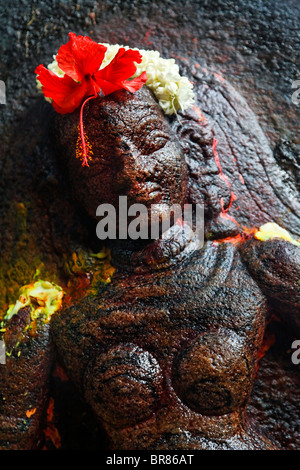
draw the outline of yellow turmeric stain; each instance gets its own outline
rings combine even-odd
[[[9,320],[13,315],[17,314],[20,309],[26,306],[30,306],[31,310],[31,321],[41,317],[46,321],[50,320],[51,315],[61,308],[62,304],[62,300],[64,293],[61,287],[48,281],[38,280],[22,287],[20,290],[20,294],[18,299],[15,304],[10,305],[4,319]]]
[[[263,225],[259,228],[259,229],[254,235],[255,238],[259,240],[264,241],[275,239],[277,238],[285,240],[297,246],[300,246],[300,242],[293,239],[289,232],[275,223],[267,223]]]

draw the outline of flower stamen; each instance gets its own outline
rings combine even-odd
[[[86,103],[90,100],[97,97],[97,95],[93,95],[89,97],[82,103],[80,111],[80,116],[79,133],[76,146],[76,157],[81,159],[83,160],[82,165],[83,166],[89,166],[88,161],[90,158],[91,160],[91,155],[93,155],[92,147],[84,130],[83,117],[83,110]]]
[[[78,158],[82,160],[82,166],[89,166],[88,161],[89,160],[91,160],[93,154],[92,147],[88,139],[86,132],[83,129],[83,141],[82,140],[80,125],[78,125],[78,136],[76,146],[76,158]],[[83,150],[83,148],[82,141],[83,143],[84,141],[85,150]]]

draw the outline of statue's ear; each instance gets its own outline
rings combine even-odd
[[[272,238],[265,241],[253,238],[241,244],[240,248],[243,261],[263,292],[270,300],[276,314],[281,315],[286,322],[293,324],[300,332],[300,246],[296,243],[280,238]]]

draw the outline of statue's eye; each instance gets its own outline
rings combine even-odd
[[[237,335],[229,331],[219,332],[210,332],[202,335],[195,340],[186,349],[182,350],[174,366],[174,386],[180,399],[193,410],[205,415],[222,415],[239,409],[245,402],[251,390],[251,358],[247,357],[243,343]]]
[[[162,376],[159,364],[155,358],[148,352],[132,344],[127,344],[123,345],[119,345],[101,354],[95,359],[94,363],[89,365],[85,377],[85,395],[87,400],[91,405],[96,414],[105,422],[116,427],[123,427],[131,425],[144,420],[151,416],[156,407],[162,392]]]
[[[135,131],[134,140],[140,152],[145,155],[148,155],[164,147],[170,138],[170,136],[166,130],[164,123],[157,118],[153,117],[146,116],[139,122]]]
[[[139,146],[139,150],[145,155],[149,155],[159,150],[165,146],[169,139],[168,135],[163,132],[164,131],[157,130],[153,130],[143,137],[140,142]]]

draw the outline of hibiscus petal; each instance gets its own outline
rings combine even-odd
[[[140,76],[133,79],[128,80],[124,80],[121,82],[116,83],[112,83],[109,81],[104,80],[98,77],[97,78],[97,82],[102,91],[104,95],[107,95],[111,93],[120,89],[125,89],[133,93],[139,89],[145,84],[147,80],[147,76],[146,72],[143,72]]]
[[[78,83],[66,75],[63,78],[59,77],[51,71],[46,68],[42,65],[39,65],[34,72],[38,74],[38,79],[42,85],[42,90],[45,96],[52,99],[53,107],[61,114],[71,113],[80,105],[87,92],[87,84],[84,80],[82,83]]]
[[[112,84],[119,84],[128,79],[134,75],[136,71],[136,63],[140,63],[142,61],[142,57],[139,51],[137,51],[130,49],[126,50],[121,47],[116,55],[108,65],[104,68],[98,71],[94,75],[95,79],[101,88],[99,80],[103,80]],[[102,89],[105,94],[104,90]]]
[[[120,83],[111,83],[108,81],[100,79],[97,79],[97,83],[102,91],[104,95],[107,95],[116,91],[125,87]]]
[[[60,47],[56,57],[57,63],[61,70],[74,80],[79,81],[83,81],[86,75],[92,75],[97,71],[98,71],[103,60],[107,49],[104,45],[99,44],[92,40],[87,36],[77,36],[73,33],[69,33],[70,38],[68,43]]]
[[[147,75],[148,74],[144,71],[141,75],[133,79],[122,82],[123,88],[133,93],[134,92],[141,88],[146,82],[148,78]]]
[[[100,92],[100,88],[96,81],[91,77],[88,77],[86,81],[87,89],[86,96],[95,96]]]

